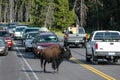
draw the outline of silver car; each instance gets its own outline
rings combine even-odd
[[[39,31],[34,31],[32,32],[28,32],[26,35],[25,44],[24,42],[25,46],[25,50],[26,52],[30,50],[31,52],[32,48],[32,42],[35,36],[38,32]]]
[[[8,46],[4,39],[1,37],[0,38],[0,55],[4,55],[4,56],[8,55]]]

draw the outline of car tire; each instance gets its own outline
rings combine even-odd
[[[98,64],[98,60],[96,56],[95,57],[93,51],[92,54],[92,60],[93,64],[97,65]]]
[[[3,56],[7,56],[8,54],[8,50],[6,50],[4,54],[3,55]]]
[[[88,53],[86,48],[86,62],[90,62],[91,60],[90,56],[88,56]]]

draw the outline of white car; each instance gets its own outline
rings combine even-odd
[[[32,32],[28,32],[26,35],[25,44],[24,42],[25,46],[25,50],[26,52],[30,50],[31,52],[32,50],[32,41],[33,41],[35,36],[38,32],[39,31],[34,31]]]
[[[93,61],[94,63],[98,63],[99,58],[100,59],[105,60],[111,62],[118,62],[118,59],[120,59],[120,32],[118,31],[106,30],[102,30],[100,31],[95,31],[91,34],[89,39],[88,40],[86,44],[86,61],[88,62]]]
[[[22,39],[22,31],[26,28],[28,27],[26,26],[17,26],[15,29],[14,35],[14,39]]]

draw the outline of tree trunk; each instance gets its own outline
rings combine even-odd
[[[13,0],[9,0],[9,4],[10,14],[10,22],[13,22],[13,8],[14,4]]]
[[[2,0],[0,0],[0,22],[2,22]]]

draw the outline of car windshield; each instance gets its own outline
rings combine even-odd
[[[11,25],[7,28],[10,29],[16,28],[16,26],[15,25]]]
[[[78,33],[80,34],[84,34],[85,32],[83,28],[79,28],[78,32],[79,31]]]
[[[34,38],[36,33],[30,33],[27,35],[27,39],[31,39]]]
[[[10,36],[9,32],[3,31],[1,33],[0,31],[0,36],[3,37],[9,37]]]
[[[38,40],[36,41],[41,42],[57,42],[58,40],[56,36],[51,35],[47,35],[45,36],[39,36]]]
[[[16,28],[16,31],[19,32],[24,31],[22,30],[26,28],[24,27],[20,28]]]
[[[99,32],[95,34],[94,40],[120,40],[120,36],[119,33],[113,32]]]

